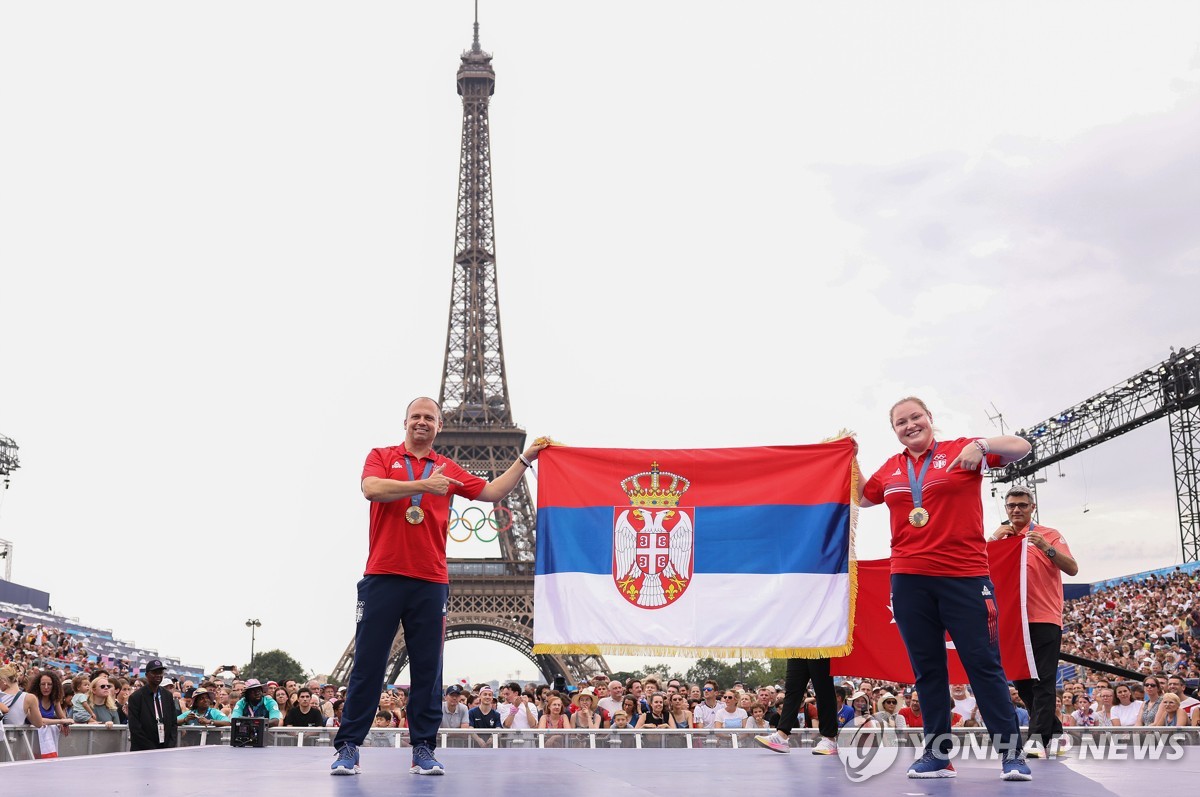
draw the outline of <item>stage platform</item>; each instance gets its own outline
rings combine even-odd
[[[0,765],[0,779],[7,794],[90,793],[152,795],[156,797],[227,797],[232,793],[269,797],[392,797],[399,795],[429,795],[433,797],[474,797],[511,791],[548,797],[568,793],[576,797],[607,797],[637,795],[711,794],[940,795],[987,797],[996,794],[1019,794],[1025,797],[1063,797],[1067,795],[1109,795],[1142,797],[1150,791],[1188,790],[1200,777],[1200,747],[1185,747],[1181,757],[1174,761],[1055,759],[1030,760],[1033,782],[1003,782],[997,761],[958,761],[956,779],[910,780],[904,775],[909,758],[900,757],[892,767],[864,781],[852,783],[839,756],[814,756],[805,748],[782,755],[762,749],[577,749],[450,749],[437,751],[448,772],[443,776],[409,775],[409,748],[363,748],[361,776],[329,776],[332,751],[326,747],[275,747],[236,749],[221,745],[148,752],[105,754]]]

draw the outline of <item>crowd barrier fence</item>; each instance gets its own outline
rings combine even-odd
[[[713,749],[717,748],[758,749],[752,737],[767,731],[751,729],[627,729],[569,730],[440,729],[439,746],[444,748],[583,749]],[[58,740],[59,757],[68,757],[123,752],[129,751],[128,726],[76,725]],[[1200,727],[1176,728],[1133,727],[1129,728],[1067,728],[1066,735],[1077,745],[1104,743],[1105,739],[1133,744],[1141,738],[1149,742],[1171,736],[1182,746],[1200,746]],[[0,741],[0,763],[35,760],[41,756],[36,728],[25,726],[4,728]],[[265,745],[274,747],[319,746],[331,747],[337,728],[279,728],[268,729]],[[231,728],[186,726],[177,729],[178,746],[229,745]],[[362,746],[399,748],[409,746],[408,729],[374,728]],[[983,752],[990,742],[986,729],[954,728],[961,744]],[[920,729],[898,731],[884,743],[918,749],[924,742]],[[790,736],[793,748],[812,748],[820,738],[815,729],[798,729]],[[863,739],[878,739],[884,732],[876,729],[862,731]]]

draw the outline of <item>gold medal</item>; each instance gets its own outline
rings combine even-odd
[[[922,507],[916,507],[910,511],[908,518],[909,522],[912,526],[919,528],[923,527],[929,522],[930,516],[929,511]]]
[[[414,505],[409,507],[405,510],[405,517],[408,523],[414,525],[420,524],[423,520],[425,515],[424,510],[417,506]]]

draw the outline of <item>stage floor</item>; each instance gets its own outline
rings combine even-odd
[[[435,795],[439,797],[473,797],[519,789],[522,794],[600,797],[679,794],[681,788],[699,794],[734,794],[915,795],[955,794],[959,797],[986,797],[998,793],[1053,797],[1068,795],[1111,795],[1144,797],[1148,789],[1197,781],[1200,771],[1200,747],[1187,747],[1176,761],[1030,760],[1033,782],[1003,782],[996,761],[959,761],[956,780],[909,780],[903,774],[910,758],[901,757],[890,769],[857,784],[850,781],[838,756],[814,756],[805,749],[782,755],[765,750],[651,750],[451,749],[437,752],[449,772],[443,777],[409,775],[410,749],[362,749],[362,775],[335,777],[328,774],[333,755],[328,747],[234,749],[222,745],[150,752],[108,754],[0,765],[0,779],[7,794],[89,793],[154,795],[158,797],[227,797],[232,792],[265,797],[394,797],[398,795]]]
[[[908,759],[897,760],[890,769],[860,783],[851,783],[838,756],[816,756],[803,749],[784,756],[765,750],[490,750],[438,750],[438,757],[449,771],[442,778],[408,774],[409,749],[362,749],[362,775],[332,778],[328,768],[334,758],[329,748],[256,748],[200,747],[142,753],[81,756],[49,761],[24,761],[0,766],[5,793],[121,793],[170,797],[228,797],[231,790],[261,797],[377,797],[404,795],[468,797],[507,792],[555,795],[569,791],[576,797],[605,797],[639,795],[673,795],[681,789],[702,795],[721,793],[820,793],[824,795],[922,795],[991,796],[999,790],[1024,796],[1105,795],[1144,797],[1149,784],[1194,783],[1200,772],[1200,748],[1186,748],[1177,761],[1032,760],[1033,783],[1007,783],[1000,779],[1000,765],[994,761],[959,761],[958,778],[951,780],[909,780],[904,773]]]

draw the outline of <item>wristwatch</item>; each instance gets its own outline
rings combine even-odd
[[[1057,554],[1056,550],[1053,546],[1049,546],[1044,552],[1046,556],[1050,559],[1054,559]]]

